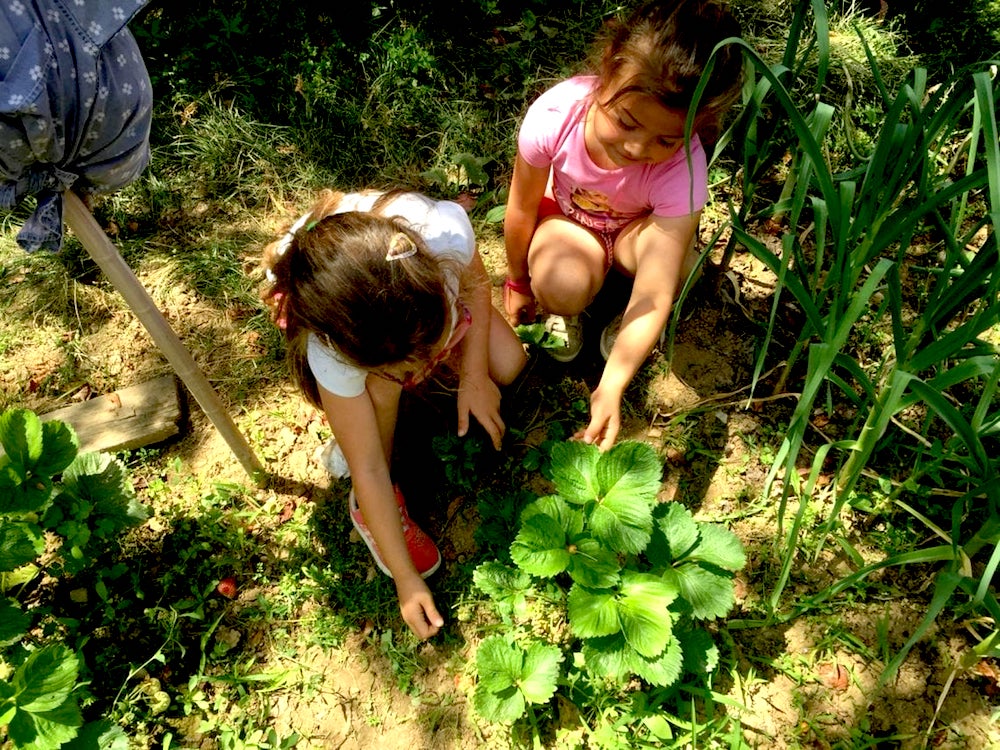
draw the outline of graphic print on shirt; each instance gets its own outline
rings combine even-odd
[[[567,217],[581,225],[596,231],[607,231],[617,229],[625,225],[634,218],[629,214],[617,210],[612,207],[610,198],[603,192],[578,186],[573,188],[568,203]],[[567,205],[561,201],[561,205]]]

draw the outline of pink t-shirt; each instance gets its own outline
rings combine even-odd
[[[700,210],[707,201],[707,172],[706,155],[696,133],[690,143],[690,163],[683,147],[667,161],[655,164],[638,164],[607,170],[596,165],[587,153],[584,131],[585,116],[591,103],[591,93],[597,81],[596,76],[577,76],[557,84],[543,93],[531,104],[520,127],[518,138],[519,154],[531,165],[537,168],[551,167],[547,195],[555,199],[564,215],[591,229],[612,232],[622,228],[636,219],[652,214],[664,217],[686,216]]]

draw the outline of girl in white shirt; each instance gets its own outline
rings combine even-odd
[[[350,497],[350,516],[382,571],[394,579],[404,620],[420,639],[434,635],[444,622],[423,579],[436,570],[442,558],[432,540],[409,519],[404,500],[389,475],[393,440],[402,390],[425,379],[439,365],[449,365],[459,373],[457,434],[466,435],[471,415],[478,420],[499,450],[505,427],[499,413],[500,386],[511,383],[524,366],[526,353],[511,327],[491,305],[488,280],[467,214],[458,204],[400,191],[343,194],[326,190],[315,206],[264,252],[268,282],[262,295],[286,336],[292,376],[309,401],[323,409],[348,466],[353,485]]]

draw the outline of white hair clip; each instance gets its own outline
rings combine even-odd
[[[390,242],[389,249],[386,256],[386,261],[392,261],[399,260],[411,257],[417,254],[418,249],[415,243],[406,235],[400,232],[393,236]]]
[[[312,212],[308,212],[300,217],[280,239],[275,249],[275,253],[276,257],[283,257],[288,250],[293,240],[295,235],[309,220]],[[271,268],[265,270],[265,276],[269,282],[273,283],[278,279]]]
[[[278,257],[283,256],[288,250],[295,235],[309,220],[311,216],[311,212],[307,212],[294,223],[281,239],[278,244],[275,251]]]

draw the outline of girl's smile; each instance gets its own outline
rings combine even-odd
[[[648,95],[629,91],[609,105],[591,103],[585,126],[585,140],[588,152],[595,164],[605,169],[612,169],[638,164],[653,164],[665,161],[671,157],[684,145],[685,113],[667,108]]]

